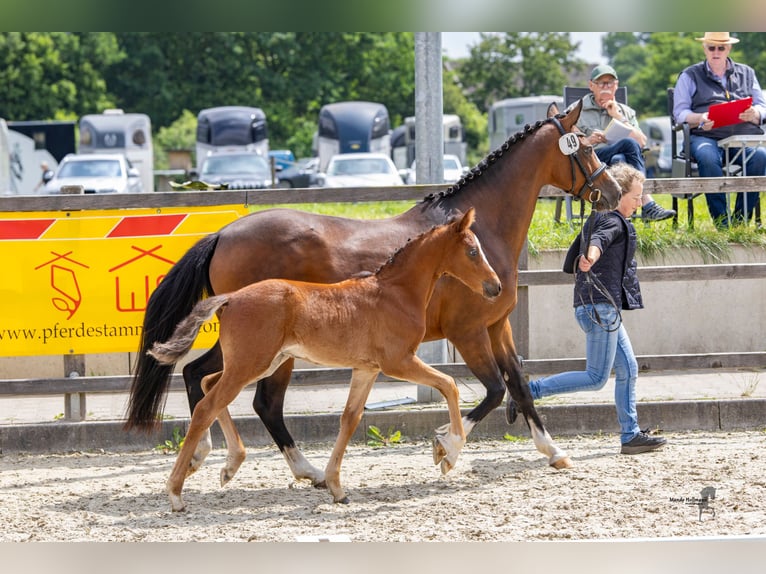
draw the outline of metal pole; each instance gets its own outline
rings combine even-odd
[[[416,182],[421,183],[440,183],[443,179],[443,112],[441,32],[415,32],[415,108]],[[449,362],[446,340],[439,340],[421,344],[417,353],[421,359],[430,364]],[[440,393],[429,387],[417,385],[417,402],[434,402],[444,400]]]

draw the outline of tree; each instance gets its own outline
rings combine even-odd
[[[574,56],[576,46],[571,41],[568,33],[530,33],[515,32],[495,34],[482,33],[480,43],[471,47],[469,57],[458,64],[457,75],[466,92],[468,98],[479,110],[488,110],[492,103],[505,98],[560,93],[569,73],[584,70],[585,63]]]
[[[120,61],[123,56],[112,33],[75,33],[1,32],[0,37],[0,83],[3,87],[3,98],[0,102],[0,117],[10,120],[38,120],[75,118],[88,113],[97,113],[114,106],[114,99],[108,91],[103,75],[104,71]]]

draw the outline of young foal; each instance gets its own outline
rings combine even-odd
[[[434,460],[446,474],[454,465],[466,439],[458,403],[459,395],[453,379],[422,362],[415,353],[426,332],[426,308],[439,277],[450,274],[484,297],[496,297],[501,291],[501,282],[488,262],[475,235],[469,229],[475,218],[472,207],[461,218],[434,228],[411,241],[373,275],[332,284],[321,284],[271,279],[249,285],[233,293],[216,296],[201,301],[177,327],[169,342],[155,344],[149,352],[160,363],[173,364],[189,351],[202,324],[218,310],[220,315],[220,341],[224,359],[224,370],[207,376],[203,381],[205,396],[194,410],[186,438],[166,486],[173,511],[184,510],[181,492],[185,478],[203,463],[193,457],[198,442],[217,416],[223,430],[228,450],[226,463],[220,474],[222,486],[232,478],[245,457],[245,449],[226,407],[246,385],[271,374],[291,357],[327,365],[353,368],[348,400],[341,417],[339,434],[325,470],[325,482],[335,502],[349,502],[340,483],[340,468],[344,451],[362,416],[364,404],[378,373],[436,388],[447,400],[450,421],[447,432],[436,436],[434,443]],[[285,452],[288,465],[294,463]]]

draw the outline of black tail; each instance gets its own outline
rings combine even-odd
[[[196,303],[211,291],[208,274],[209,264],[216,247],[219,235],[215,233],[200,239],[170,270],[149,298],[146,310],[136,366],[129,397],[127,420],[124,426],[125,430],[134,429],[152,431],[159,423],[158,417],[162,412],[174,365],[163,365],[147,354],[155,342],[164,342],[171,337],[177,324],[189,314]]]

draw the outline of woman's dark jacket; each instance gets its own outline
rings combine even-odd
[[[591,271],[601,282],[618,307],[625,310],[640,309],[643,305],[637,273],[637,265],[635,258],[637,239],[634,225],[617,211],[609,212],[593,212],[569,249],[565,258],[564,271],[568,273],[577,272],[574,293],[574,307],[592,303],[611,303],[606,295],[587,282],[587,274],[580,272],[577,266],[577,261],[586,251],[582,237],[589,238],[589,244],[600,248],[601,256],[593,266]]]

